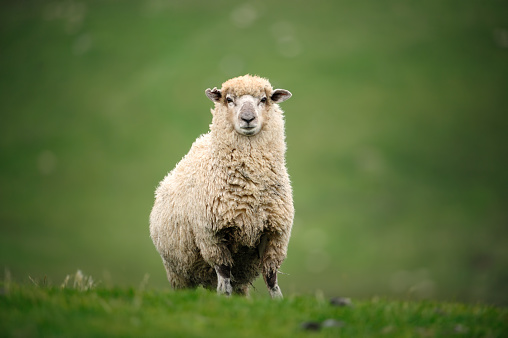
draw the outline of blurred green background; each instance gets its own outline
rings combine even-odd
[[[274,87],[289,89],[294,97],[280,106],[286,111],[287,161],[293,184],[296,216],[289,254],[279,281],[285,294],[322,292],[326,295],[411,297],[508,304],[508,22],[508,4],[504,1],[303,1],[106,1],[3,1],[0,6],[0,275],[11,274],[15,280],[27,281],[29,276],[60,284],[66,275],[80,269],[105,285],[138,285],[148,272],[151,287],[169,288],[162,263],[149,237],[148,220],[156,185],[189,149],[196,137],[209,129],[211,103],[204,94],[205,88],[217,86],[229,78],[248,73],[269,77]],[[256,282],[256,293],[267,294],[261,282]]]

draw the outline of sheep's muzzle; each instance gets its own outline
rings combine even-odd
[[[240,130],[236,130],[243,134],[249,136],[256,134],[259,130],[259,122],[258,115],[252,102],[248,101],[241,106],[238,115],[238,119],[237,123]]]

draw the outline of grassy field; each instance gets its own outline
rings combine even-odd
[[[508,310],[491,306],[429,301],[396,301],[378,298],[348,302],[343,305],[338,305],[322,295],[294,295],[280,301],[257,297],[243,298],[235,296],[228,298],[203,289],[176,292],[146,289],[146,279],[139,288],[94,288],[88,276],[74,275],[61,286],[44,285],[44,281],[32,281],[40,285],[21,285],[7,282],[1,285],[0,304],[0,336],[5,337],[102,337],[120,336],[127,337],[293,337],[321,336],[372,337],[380,336],[413,337],[447,337],[452,335],[476,337],[502,337],[508,335]]]
[[[190,147],[195,138],[209,129],[211,103],[204,95],[205,88],[217,86],[230,77],[250,73],[268,77],[274,86],[290,90],[294,97],[282,104],[286,117],[288,151],[287,161],[294,189],[296,217],[288,256],[279,282],[285,295],[322,293],[367,299],[377,295],[402,299],[427,299],[508,305],[508,146],[506,109],[508,102],[508,5],[502,1],[358,1],[281,2],[193,1],[60,1],[0,2],[0,278],[9,270],[15,282],[29,282],[29,277],[58,284],[68,272],[80,269],[101,281],[104,288],[131,287],[150,274],[149,288],[163,289],[168,287],[163,267],[148,234],[148,219],[156,185]],[[36,295],[63,295],[46,289],[31,291]],[[258,281],[256,294],[267,294]],[[206,301],[227,302],[204,295]]]

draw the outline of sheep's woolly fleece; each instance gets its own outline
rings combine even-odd
[[[251,95],[255,97],[261,97],[263,94],[269,96],[273,91],[272,87],[268,80],[260,77],[247,75],[247,76],[238,77],[231,79],[227,81],[222,84],[221,93],[229,93],[233,95],[238,97],[244,95]]]
[[[210,131],[197,139],[188,153],[164,179],[157,188],[155,201],[150,218],[150,235],[162,258],[171,285],[175,288],[186,288],[201,285],[208,288],[217,287],[217,275],[213,266],[222,265],[230,266],[233,291],[240,294],[246,294],[251,283],[262,272],[265,277],[276,273],[286,256],[294,215],[291,186],[285,163],[285,141],[283,112],[275,102],[269,102],[263,111],[263,126],[261,132],[250,137],[237,133],[232,126],[231,112],[223,102],[216,102]],[[222,94],[262,96],[270,97],[273,89],[267,79],[247,75],[226,81],[221,88]]]

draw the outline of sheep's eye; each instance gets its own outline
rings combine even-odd
[[[230,97],[226,97],[226,100],[228,103],[232,103],[233,101],[234,100]]]
[[[266,99],[268,98],[265,97],[261,98],[260,102],[263,103],[264,103],[268,100]]]

